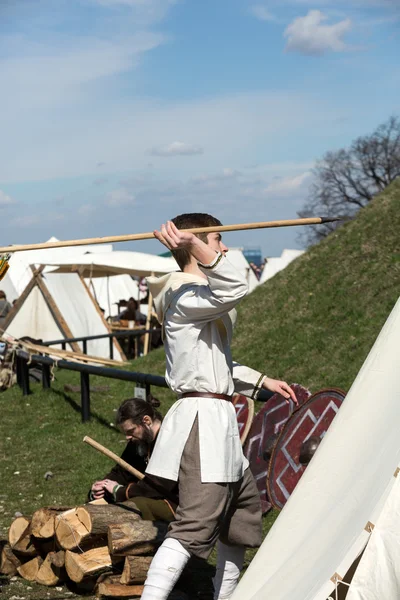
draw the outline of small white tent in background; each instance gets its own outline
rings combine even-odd
[[[45,341],[105,334],[111,333],[110,329],[83,280],[75,273],[64,274],[37,272],[31,279],[4,323],[5,333],[17,339],[26,336]],[[87,354],[103,358],[109,358],[110,354],[109,338],[87,341]],[[114,339],[114,360],[126,360],[118,342]],[[76,351],[82,351],[82,343],[73,342],[68,348]]]
[[[249,292],[250,294],[258,285],[258,280],[254,272],[250,266],[241,249],[239,248],[230,248],[227,254],[227,258],[236,269],[245,277],[248,284]]]
[[[400,354],[397,349],[400,336],[400,299],[393,310],[375,343],[318,450],[235,591],[232,600],[321,600],[343,598],[347,590],[346,600],[398,600],[400,596],[400,411]],[[355,573],[348,589],[351,574],[346,575],[352,564]],[[364,550],[359,566],[355,561]]]
[[[301,250],[284,249],[280,257],[274,257],[268,258],[263,270],[259,283],[261,284],[263,283],[272,277],[278,272],[284,269],[289,264],[299,256],[305,252]]]

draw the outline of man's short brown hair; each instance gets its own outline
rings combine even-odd
[[[222,226],[222,223],[217,218],[205,213],[185,213],[174,218],[172,221],[178,229],[187,229],[201,227]],[[181,270],[191,262],[191,255],[189,251],[185,249],[179,249],[171,251]],[[199,233],[201,234],[196,234],[203,242],[208,243],[207,237],[207,233]]]

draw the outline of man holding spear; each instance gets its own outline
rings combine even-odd
[[[228,249],[223,243],[219,232],[197,234],[181,230],[199,227],[220,227],[220,221],[210,215],[195,213],[179,216],[153,233],[158,240],[172,251],[182,271],[159,278],[148,278],[159,320],[162,325],[166,355],[166,380],[179,397],[164,419],[146,473],[178,481],[179,499],[175,521],[171,524],[167,537],[152,561],[142,596],[142,600],[166,600],[191,555],[206,559],[218,539],[218,559],[216,576],[214,580],[215,599],[230,599],[235,588],[243,565],[245,547],[258,547],[261,542],[261,515],[259,495],[242,450],[234,408],[231,402],[234,391],[256,398],[262,387],[297,402],[294,393],[285,382],[272,379],[254,370],[232,362],[230,351],[236,304],[247,294],[247,284],[225,257]]]

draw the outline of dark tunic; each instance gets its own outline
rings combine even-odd
[[[139,480],[133,475],[117,464],[116,464],[110,472],[105,475],[102,479],[109,479],[116,482],[122,486],[117,490],[115,496],[105,491],[105,498],[109,503],[122,502],[129,498],[139,497],[157,500],[162,500],[168,498],[173,509],[177,504],[177,500],[174,502],[177,492],[177,482],[158,477],[151,476],[151,480],[156,484],[156,488],[146,483],[147,475],[145,480]],[[132,442],[128,442],[121,456],[122,459],[142,473],[144,473],[150,456],[155,443],[155,441],[149,446],[142,443]],[[89,491],[89,499],[93,499],[92,493]]]

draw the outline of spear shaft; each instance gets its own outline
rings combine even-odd
[[[100,237],[73,240],[57,241],[51,242],[0,247],[0,254],[5,253],[13,253],[19,251],[23,251],[88,245],[123,242],[150,239],[154,238],[154,232],[143,233]],[[325,217],[315,217],[311,218],[306,218],[261,222],[245,223],[221,226],[201,227],[182,230],[194,233],[226,232],[235,231],[283,227],[309,225],[316,225],[341,220],[337,218]]]

